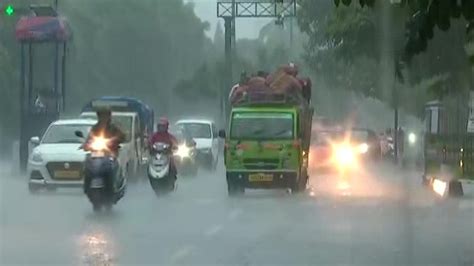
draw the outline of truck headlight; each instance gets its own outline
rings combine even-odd
[[[31,160],[34,162],[41,163],[43,160],[41,153],[36,151],[35,153],[34,151],[31,157]]]

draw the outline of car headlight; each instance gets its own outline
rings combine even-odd
[[[366,143],[362,143],[358,148],[360,153],[367,153],[369,149],[369,145]]]
[[[31,160],[34,162],[42,162],[43,160],[42,156],[40,152],[33,152],[32,157],[31,155]]]
[[[355,160],[354,156],[353,151],[350,146],[342,145],[337,147],[336,146],[335,154],[335,158],[337,162],[340,166],[349,166],[353,165]]]
[[[179,156],[181,158],[185,158],[190,156],[190,148],[183,144],[181,145],[179,145],[175,153],[175,155]]]

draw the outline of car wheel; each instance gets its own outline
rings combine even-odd
[[[35,184],[29,183],[28,185],[28,189],[31,194],[35,194],[38,193],[41,188],[41,186],[37,184]]]

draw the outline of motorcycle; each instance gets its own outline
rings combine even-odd
[[[124,196],[126,188],[126,179],[120,174],[119,165],[116,156],[108,149],[109,140],[101,136],[93,136],[90,142],[82,146],[81,149],[88,151],[84,165],[84,191],[92,205],[95,212],[100,211],[104,207],[109,210]],[[79,131],[75,132],[77,137],[84,138],[82,132]]]
[[[170,145],[160,142],[158,142],[153,144],[150,150],[150,157],[148,168],[148,176],[150,184],[156,195],[173,191],[175,189],[176,177],[176,173],[172,173],[171,169],[172,165],[173,155]]]

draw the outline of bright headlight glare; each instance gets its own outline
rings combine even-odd
[[[336,158],[337,162],[341,165],[351,165],[354,161],[354,155],[352,150],[349,146],[343,145],[336,148]]]
[[[101,137],[94,137],[90,145],[91,149],[96,151],[100,151],[108,149],[107,148],[107,140],[105,138]]]
[[[359,148],[360,153],[367,153],[369,149],[369,145],[366,143],[364,143],[360,145]]]
[[[434,192],[441,196],[444,196],[445,193],[447,188],[447,183],[443,181],[438,179],[434,179],[432,185]]]
[[[184,145],[179,145],[177,151],[176,149],[175,155],[179,156],[181,158],[185,158],[190,156],[190,148],[183,144]]]
[[[409,133],[408,138],[409,143],[413,143],[412,144],[416,142],[416,135],[413,133]]]

